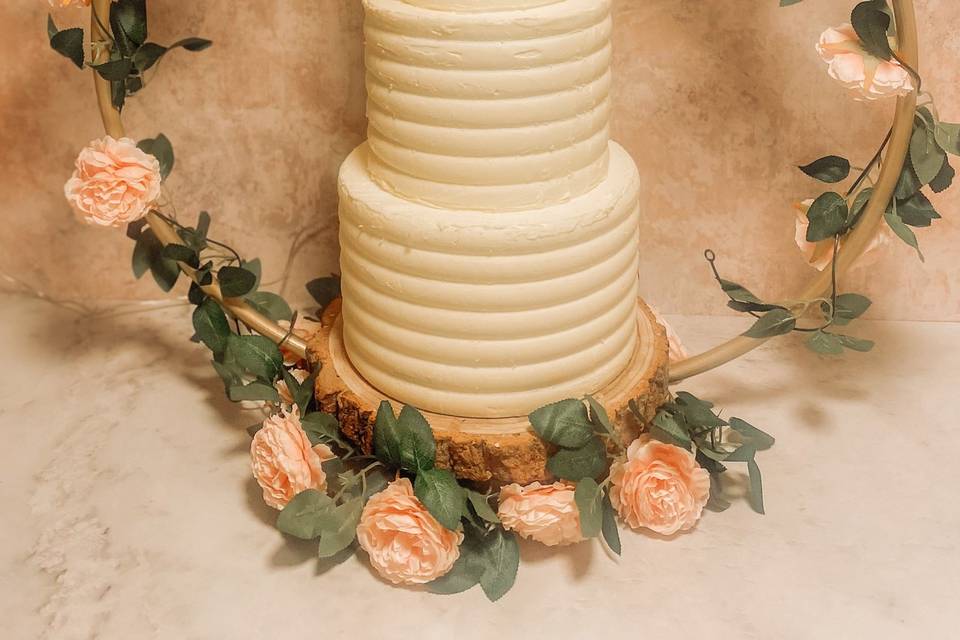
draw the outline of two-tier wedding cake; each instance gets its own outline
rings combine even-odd
[[[611,0],[364,0],[369,137],[343,164],[340,176],[340,200],[343,338],[351,364],[376,389],[395,400],[437,413],[480,418],[522,415],[553,400],[595,392],[623,372],[637,345],[638,174],[629,154],[609,139],[611,72]]]

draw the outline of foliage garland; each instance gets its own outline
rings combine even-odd
[[[336,418],[320,410],[313,392],[317,369],[300,375],[304,361],[283,350],[284,344],[298,330],[298,315],[280,295],[260,290],[261,266],[258,259],[244,260],[234,248],[209,237],[211,215],[200,211],[195,226],[187,226],[154,205],[149,213],[175,229],[180,242],[163,242],[144,218],[127,226],[127,235],[135,242],[131,266],[137,279],[149,272],[163,291],[172,290],[182,272],[189,276],[195,341],[206,345],[230,400],[263,402],[276,409],[293,412],[310,445],[329,445],[339,455],[322,463],[333,495],[311,488],[297,493],[280,511],[276,527],[287,535],[317,541],[320,558],[339,558],[354,544],[366,501],[401,475],[412,479],[415,496],[440,526],[465,534],[451,571],[427,585],[435,593],[457,593],[479,584],[490,600],[501,598],[513,585],[520,561],[516,534],[504,527],[491,501],[498,493],[459,482],[450,471],[436,467],[436,441],[424,415],[408,405],[398,413],[385,401],[376,414],[373,455],[365,455],[340,434]],[[822,354],[869,350],[874,343],[830,331],[861,316],[871,305],[866,296],[838,291],[836,264],[844,239],[857,224],[872,193],[871,180],[881,166],[889,133],[870,162],[853,177],[851,161],[836,155],[824,156],[799,169],[821,183],[836,184],[854,178],[843,194],[829,190],[815,199],[808,212],[807,242],[833,242],[832,288],[828,297],[807,301],[765,302],[740,284],[721,278],[712,250],[704,254],[731,308],[757,318],[744,336],[761,339],[798,331],[808,333],[807,346]],[[567,399],[539,408],[528,416],[533,429],[554,451],[548,462],[549,473],[573,486],[580,531],[585,538],[600,537],[614,554],[621,552],[610,470],[624,463],[628,450],[603,407],[591,396]],[[118,112],[148,84],[148,73],[174,48],[198,53],[213,44],[208,40],[191,36],[166,46],[148,41],[146,0],[111,0],[106,17],[92,12],[104,40],[93,40],[88,63],[82,28],[58,29],[51,16],[47,23],[50,46],[82,69],[86,64],[111,85],[111,103]],[[774,438],[739,418],[723,419],[711,403],[681,391],[658,411],[647,436],[689,453],[710,476],[709,508],[720,512],[731,505],[723,496],[720,478],[729,463],[746,463],[750,482],[749,503],[757,513],[764,513],[761,473],[754,457],[774,444]],[[960,125],[940,121],[931,97],[916,110],[908,159],[883,218],[895,234],[921,254],[913,228],[926,227],[939,217],[922,188],[939,193],[952,185],[955,174],[947,155],[960,155]],[[895,60],[910,72],[919,93],[921,78],[893,50],[896,28],[885,0],[870,0],[856,4],[850,19],[864,51],[882,61]],[[234,317],[233,326],[220,300],[206,292],[215,283],[223,299],[238,301],[274,321],[288,323],[288,333],[279,343],[253,333]],[[176,163],[171,142],[161,134],[138,142],[139,149],[155,157],[164,181]],[[321,309],[339,295],[339,278],[329,275],[306,284]],[[779,0],[780,7],[798,4],[802,0]],[[248,430],[253,437],[264,426],[257,424]],[[636,403],[630,407],[643,423]]]

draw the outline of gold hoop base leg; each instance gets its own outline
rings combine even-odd
[[[547,479],[546,462],[552,450],[535,435],[526,417],[489,419],[457,417],[424,413],[434,431],[437,442],[437,466],[452,470],[460,479],[498,485],[513,482],[523,484]],[[374,421],[378,407],[383,400],[389,400],[398,411],[402,404],[380,393],[359,374],[348,359],[343,343],[340,299],[336,300],[324,311],[321,331],[308,341],[308,358],[313,366],[322,366],[316,382],[316,394],[322,410],[338,417],[342,433],[368,455],[372,450]],[[619,377],[593,395],[606,409],[625,442],[632,441],[653,418],[657,408],[668,399],[668,345],[665,330],[657,322],[646,303],[638,300],[637,327],[639,341],[629,364]]]

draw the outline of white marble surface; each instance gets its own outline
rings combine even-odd
[[[526,545],[517,586],[502,602],[489,605],[478,590],[449,598],[387,587],[356,558],[331,568],[318,566],[311,545],[286,542],[271,526],[275,513],[263,506],[248,471],[245,429],[256,417],[225,401],[203,350],[190,343],[187,308],[88,323],[53,305],[0,296],[0,470],[0,616],[3,639],[105,639],[378,638],[625,638],[955,638],[954,608],[960,589],[960,487],[958,411],[960,324],[864,323],[860,330],[880,342],[875,353],[828,361],[806,352],[793,339],[783,340],[721,370],[688,383],[685,387],[777,435],[777,446],[762,455],[768,514],[758,517],[740,500],[725,514],[707,513],[695,531],[669,542],[624,532],[624,559],[614,562],[594,543],[557,553]],[[742,320],[693,317],[672,319],[691,347],[704,347],[738,330]]]

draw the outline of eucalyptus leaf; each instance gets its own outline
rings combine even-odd
[[[826,183],[836,183],[846,179],[849,175],[851,166],[849,160],[838,156],[830,155],[818,159],[807,165],[798,168],[809,176]]]
[[[332,442],[343,445],[342,437],[339,431],[339,423],[336,417],[332,414],[321,412],[311,412],[301,417],[301,426],[313,447],[319,444],[328,444]]]
[[[728,509],[732,504],[723,497],[722,484],[720,478],[717,474],[710,474],[710,492],[708,500],[705,506],[708,510],[716,512],[722,512]]]
[[[602,525],[601,530],[603,538],[610,550],[618,556],[622,553],[621,543],[617,521],[615,512],[608,495],[604,495],[602,501]]]
[[[775,438],[741,419],[733,416],[730,420],[730,428],[738,433],[746,444],[748,444],[757,451],[762,451],[770,449],[775,443]]]
[[[581,532],[584,537],[589,538],[596,537],[602,530],[602,506],[603,492],[599,484],[592,478],[587,477],[577,483],[574,496],[579,515]]]
[[[846,324],[850,321],[859,318],[869,309],[872,304],[871,300],[865,296],[853,293],[837,295],[834,312],[834,322],[837,324]]]
[[[843,346],[838,336],[834,334],[823,331],[818,331],[811,334],[804,343],[811,350],[817,353],[825,355],[840,355],[843,351]]]
[[[258,401],[278,403],[280,399],[277,391],[273,386],[260,381],[253,381],[246,385],[238,384],[231,386],[228,391],[228,396],[230,400],[234,402],[249,401]]]
[[[723,426],[728,423],[712,411],[714,404],[703,400],[686,391],[680,391],[676,393],[676,403],[678,407],[683,414],[688,424],[700,427],[712,427]]]
[[[195,309],[192,316],[192,323],[195,331],[200,340],[214,353],[215,357],[219,358],[226,348],[229,338],[232,334],[227,317],[219,304],[211,298],[206,298]]]
[[[223,296],[229,298],[235,298],[244,296],[254,289],[256,282],[256,275],[249,270],[241,267],[224,266],[219,269],[218,274],[219,285]]]
[[[363,499],[358,497],[347,501],[329,511],[329,517],[333,522],[324,525],[319,531],[320,539],[318,547],[318,557],[323,558],[331,558],[350,546],[356,538],[356,532],[364,505]]]
[[[849,228],[855,225],[859,220],[862,215],[864,210],[873,194],[873,187],[866,187],[857,193],[850,208],[848,219],[845,226]]]
[[[464,510],[466,495],[454,476],[449,470],[432,468],[418,471],[414,484],[414,492],[416,496],[433,517],[444,527],[451,530],[457,530]]]
[[[843,347],[858,352],[868,352],[872,350],[875,345],[874,341],[863,339],[859,339],[851,336],[843,335],[838,336]]]
[[[756,321],[756,323],[746,332],[742,335],[752,338],[761,339],[787,334],[793,331],[796,326],[796,318],[788,311],[784,309],[775,309],[768,312]]]
[[[651,435],[661,441],[676,445],[686,449],[690,449],[691,443],[690,435],[687,430],[675,416],[664,410],[660,410],[656,415],[652,423],[651,431]]]
[[[259,289],[262,277],[262,264],[260,258],[254,258],[250,260],[241,260],[241,267],[245,270],[253,274],[255,279],[252,289],[254,291]]]
[[[275,343],[265,337],[256,335],[249,335],[239,336],[235,334],[231,334],[228,339],[227,348],[239,366],[261,380],[271,382],[275,380],[279,374],[282,366],[283,358],[281,353]]]
[[[549,458],[547,464],[547,470],[555,476],[570,481],[577,482],[585,478],[596,478],[607,468],[606,451],[602,441],[598,437],[594,436],[582,447],[575,449],[562,448]]]
[[[203,51],[213,45],[212,41],[203,38],[195,37],[189,37],[180,40],[169,46],[170,49],[177,48],[182,48],[188,51],[195,52]]]
[[[748,461],[749,485],[750,489],[749,496],[749,501],[751,506],[758,514],[765,514],[762,481],[762,477],[758,466],[755,460]]]
[[[335,508],[335,504],[330,497],[314,489],[308,489],[296,495],[283,509],[278,516],[276,526],[281,532],[305,540],[311,540],[319,537],[331,511]]]
[[[468,489],[466,493],[468,500],[477,516],[486,521],[495,524],[499,524],[500,520],[496,512],[491,507],[486,496],[484,494]]]
[[[593,437],[594,433],[586,408],[583,402],[577,399],[566,399],[540,408],[529,414],[529,421],[537,435],[544,440],[553,444],[567,448],[578,448],[582,446]]]

